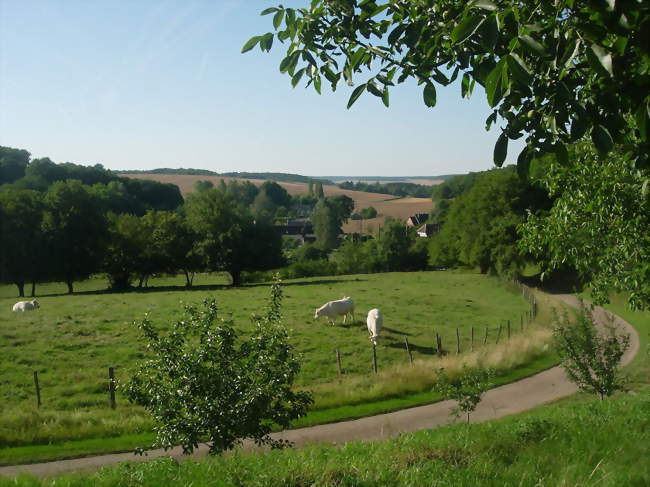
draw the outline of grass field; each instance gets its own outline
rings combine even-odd
[[[341,189],[337,186],[325,185],[324,190],[325,196],[342,195],[347,195],[355,201],[355,211],[372,206],[376,208],[379,214],[377,218],[370,219],[362,222],[349,220],[343,227],[344,232],[353,232],[368,233],[369,228],[375,233],[388,217],[404,220],[415,213],[430,213],[433,204],[430,198],[400,198],[390,195]],[[244,179],[216,176],[157,174],[123,174],[122,176],[133,178],[155,180],[161,182],[176,184],[180,189],[183,195],[189,194],[193,189],[194,183],[199,180],[210,180],[216,185],[221,180],[227,181],[234,180],[244,181]],[[279,182],[291,195],[306,194],[308,190],[307,183]],[[248,181],[258,185],[264,184],[264,180],[245,179]]]
[[[517,486],[524,485],[547,486],[650,486],[650,380],[649,367],[650,312],[633,312],[625,308],[622,298],[615,298],[608,308],[622,316],[636,327],[641,339],[641,350],[625,371],[631,375],[632,394],[621,393],[604,402],[582,393],[518,415],[479,424],[459,424],[400,436],[394,440],[366,443],[354,442],[339,446],[324,445],[260,454],[239,454],[196,461],[157,460],[143,464],[127,464],[106,468],[96,473],[71,475],[44,480],[27,477],[1,481],[0,485],[28,487],[136,486],[143,487],[164,485],[193,486],[313,486],[328,487],[351,486],[403,486],[430,485],[453,486]]]
[[[199,276],[195,291],[181,288],[182,279],[168,278],[152,282],[157,288],[131,293],[105,293],[103,280],[91,280],[78,285],[79,294],[71,296],[63,295],[64,287],[55,283],[39,287],[41,309],[31,313],[17,314],[10,311],[15,299],[15,287],[0,287],[0,404],[0,447],[54,443],[68,440],[145,433],[151,429],[150,419],[140,408],[127,404],[119,395],[117,411],[107,409],[107,367],[114,366],[118,379],[125,379],[136,360],[142,357],[137,330],[131,323],[149,310],[153,319],[163,324],[178,316],[180,301],[197,302],[208,296],[216,297],[224,313],[232,314],[244,334],[250,326],[249,315],[263,308],[269,288],[263,285],[232,289],[219,285],[224,282],[222,276]],[[427,366],[404,369],[408,361],[403,338],[408,337],[415,361],[432,360],[435,331],[441,334],[445,348],[455,351],[455,328],[460,329],[462,350],[469,349],[469,329],[476,326],[477,343],[486,325],[490,327],[490,342],[494,342],[497,326],[510,318],[515,326],[528,304],[500,281],[476,274],[443,272],[420,272],[346,276],[296,280],[285,283],[285,321],[304,364],[298,384],[315,390],[316,409],[333,408],[421,392],[431,385]],[[313,320],[313,310],[327,300],[345,295],[352,295],[357,303],[357,319],[355,324],[331,326]],[[385,314],[385,330],[378,349],[379,377],[371,375],[371,349],[364,323],[365,311],[378,305]],[[504,351],[498,352],[503,369],[514,368],[532,357],[539,358],[537,349],[530,357],[522,353],[513,353],[521,362],[511,360]],[[43,406],[36,410],[32,373],[38,370]],[[338,384],[334,349],[340,349],[345,376]]]

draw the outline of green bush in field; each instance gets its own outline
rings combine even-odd
[[[601,400],[624,388],[625,378],[618,372],[621,359],[630,344],[630,334],[618,334],[613,326],[609,325],[605,327],[604,333],[600,334],[595,327],[593,319],[589,311],[583,307],[582,311],[578,316],[575,324],[570,323],[566,315],[554,329],[555,346],[560,357],[567,376],[582,390],[600,396]]]
[[[129,399],[149,410],[157,423],[154,447],[170,448],[181,443],[184,452],[189,454],[202,442],[207,440],[212,455],[233,448],[242,438],[251,438],[257,443],[281,448],[285,442],[271,439],[269,435],[274,424],[287,428],[292,420],[304,416],[312,400],[308,392],[292,390],[293,382],[300,369],[300,364],[288,342],[286,329],[280,324],[282,317],[280,312],[282,295],[280,284],[277,280],[272,287],[270,303],[265,317],[255,317],[255,329],[249,338],[240,340],[231,320],[222,319],[217,322],[217,307],[214,300],[205,300],[201,309],[186,305],[186,319],[172,323],[172,330],[167,336],[161,336],[147,317],[138,324],[145,338],[150,356],[144,361],[124,389]]]
[[[490,369],[470,369],[464,364],[460,375],[455,378],[451,378],[442,368],[438,371],[436,384],[434,390],[441,393],[445,398],[455,400],[458,405],[451,410],[451,414],[456,418],[460,417],[461,413],[465,413],[469,424],[470,413],[474,411],[480,402],[484,393],[491,387],[491,378],[494,374]]]

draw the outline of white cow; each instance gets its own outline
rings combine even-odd
[[[13,306],[12,311],[16,312],[19,311],[23,312],[33,310],[40,307],[38,301],[34,300],[30,301],[22,301],[18,302]]]
[[[352,320],[354,320],[354,301],[349,297],[345,297],[339,300],[329,302],[317,309],[314,316],[315,319],[326,316],[331,325],[334,325],[334,320],[339,316],[344,316],[343,323],[345,324],[348,316],[351,316]]]
[[[367,327],[370,335],[370,339],[374,345],[377,345],[377,341],[383,324],[383,316],[380,310],[375,308],[369,311],[367,317]]]

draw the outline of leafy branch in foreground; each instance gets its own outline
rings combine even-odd
[[[492,110],[485,122],[488,128],[501,119],[504,124],[494,149],[494,162],[500,166],[506,158],[509,141],[526,136],[527,146],[518,157],[518,168],[527,174],[529,163],[536,153],[554,153],[566,162],[567,145],[588,135],[599,152],[607,153],[616,144],[626,145],[638,169],[649,170],[650,96],[648,89],[650,58],[650,9],[647,3],[636,0],[601,1],[571,0],[524,2],[517,0],[312,0],[306,8],[269,7],[261,15],[272,15],[273,31],[253,37],[243,46],[242,53],[257,47],[269,52],[275,39],[287,45],[286,55],[278,68],[289,76],[294,87],[304,80],[320,94],[323,78],[335,91],[341,81],[354,88],[347,104],[348,109],[365,93],[370,93],[388,107],[390,89],[408,79],[415,79],[421,87],[424,104],[428,107],[436,106],[436,86],[446,86],[460,79],[460,96],[469,97],[477,83],[484,87],[487,100]]]
[[[215,300],[205,300],[201,307],[185,306],[185,318],[172,324],[169,334],[162,335],[147,316],[137,324],[143,334],[149,355],[125,387],[125,391],[130,400],[149,409],[156,422],[156,439],[152,447],[170,448],[178,444],[182,446],[184,453],[189,454],[202,442],[208,443],[210,454],[217,454],[232,448],[243,439],[249,438],[259,445],[268,445],[274,448],[286,446],[286,442],[269,437],[274,426],[288,427],[291,421],[304,415],[312,402],[311,393],[293,390],[292,385],[300,369],[300,364],[288,340],[287,330],[281,325],[281,309],[282,293],[279,279],[271,286],[271,298],[264,317],[254,317],[254,328],[249,338],[239,338],[231,319],[219,318]]]
[[[437,374],[437,380],[433,390],[440,393],[447,399],[451,399],[457,401],[457,406],[451,410],[451,414],[456,418],[460,417],[461,413],[465,413],[469,424],[470,413],[474,411],[480,402],[484,393],[491,387],[491,379],[495,373],[488,369],[469,369],[465,363],[460,374],[457,378],[452,378],[445,372],[443,368],[440,368]]]
[[[597,330],[591,312],[584,306],[575,324],[570,322],[566,313],[554,330],[555,346],[567,375],[580,389],[586,392],[599,395],[601,400],[624,388],[625,378],[620,375],[619,368],[621,359],[630,345],[630,334],[618,334],[615,328],[611,323],[605,326],[602,334]]]

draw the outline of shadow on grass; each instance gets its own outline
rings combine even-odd
[[[386,331],[391,333],[400,335],[405,336],[410,336],[413,334],[406,332],[387,327],[383,327],[382,330],[382,331]]]
[[[182,291],[208,291],[234,289],[241,289],[257,287],[267,287],[271,286],[272,282],[260,283],[245,284],[235,287],[228,284],[216,284],[194,285],[190,287],[183,285],[157,286],[145,287],[132,287],[124,289],[102,289],[82,291],[76,291],[71,294],[64,292],[60,293],[38,294],[38,297],[55,297],[75,295],[92,295],[141,293],[143,294],[159,292]],[[364,282],[367,280],[358,278],[354,280],[336,279],[321,279],[313,281],[285,282],[281,283],[283,287],[314,285],[330,284],[334,284],[346,282]]]
[[[436,349],[431,346],[422,346],[409,342],[409,347],[412,352],[418,352],[425,355],[433,355],[436,353]],[[386,343],[385,346],[392,348],[406,350],[404,342],[396,341],[390,343]]]

